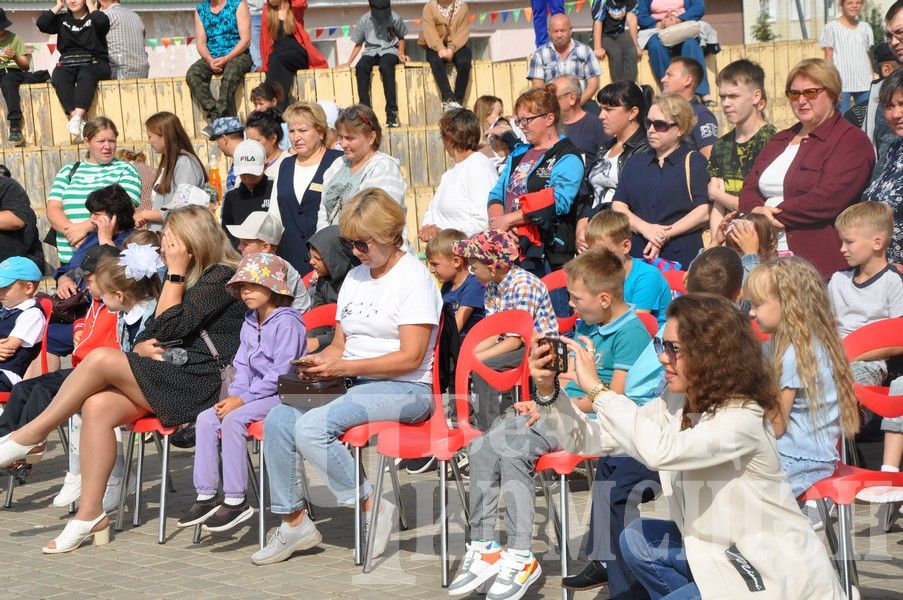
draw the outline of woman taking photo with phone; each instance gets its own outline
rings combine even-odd
[[[676,298],[669,306],[663,337],[654,341],[668,386],[662,397],[638,407],[632,400],[608,388],[596,375],[594,342],[585,337],[578,341],[564,340],[575,355],[576,381],[593,405],[597,420],[586,419],[563,393],[555,395],[554,381],[545,365],[550,359],[543,348],[535,344],[530,355],[540,415],[557,418],[568,433],[562,440],[568,452],[587,455],[627,454],[659,473],[671,520],[640,518],[627,525],[620,538],[620,550],[627,565],[653,598],[747,597],[753,591],[764,591],[766,597],[840,599],[844,596],[824,548],[793,497],[777,453],[769,419],[778,411],[778,386],[763,359],[762,346],[751,329],[749,319],[724,298],[708,294],[690,294]],[[547,407],[538,401],[551,395],[555,399]]]
[[[167,427],[195,420],[199,413],[219,401],[221,361],[228,364],[237,352],[245,307],[224,288],[234,273],[239,257],[206,207],[191,206],[171,211],[165,223],[161,251],[167,272],[156,309],[129,353],[102,347],[91,351],[66,380],[49,406],[35,419],[0,441],[0,468],[25,458],[30,453],[41,451],[48,435],[78,410],[83,418],[80,441],[82,484],[78,511],[60,535],[43,549],[45,553],[68,553],[96,535],[101,544],[108,536],[109,520],[101,505],[116,453],[114,428],[153,414]],[[180,365],[164,360],[164,350],[173,346],[187,349],[188,361]],[[201,336],[205,331],[221,358],[217,361]],[[157,271],[157,262],[149,259],[143,269]]]

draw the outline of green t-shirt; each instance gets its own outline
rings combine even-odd
[[[0,39],[0,69],[21,69],[14,59],[2,56],[2,52],[8,47],[11,47],[17,56],[24,56],[30,54],[22,40],[17,34],[7,31],[4,36]]]
[[[48,198],[48,200],[62,201],[64,214],[73,223],[83,222],[91,217],[85,205],[87,197],[92,191],[117,183],[123,187],[136,207],[140,205],[141,189],[141,179],[134,166],[125,161],[115,159],[111,162],[103,165],[81,161],[74,175],[69,176],[74,163],[63,166],[54,179]],[[56,238],[60,262],[64,264],[69,262],[74,254],[74,250],[64,235],[57,233]]]
[[[737,143],[735,137],[736,130],[732,130],[717,140],[712,149],[708,167],[710,176],[723,179],[726,193],[739,197],[742,188],[744,179],[751,170],[756,157],[765,145],[778,130],[772,125],[766,123],[750,139],[743,143]]]

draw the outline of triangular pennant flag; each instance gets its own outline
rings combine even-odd
[[[514,9],[513,12],[514,19],[515,23],[518,23],[521,15],[521,9]]]
[[[338,29],[338,27],[337,26],[333,26],[328,29],[328,35],[330,36],[334,36],[336,33]]]
[[[194,40],[195,38],[195,36],[188,36],[187,39],[186,44],[190,45]]]
[[[319,38],[320,37],[322,36],[324,32],[324,28],[316,28],[315,31],[315,37]]]
[[[150,38],[146,40],[148,45],[152,50],[155,50],[158,46],[158,40],[155,38]]]
[[[343,37],[348,37],[350,33],[350,25],[343,25],[341,28],[342,33]]]
[[[161,43],[163,44],[164,48],[168,48],[171,45],[172,41],[170,38],[161,38]]]
[[[476,13],[472,13],[469,15],[469,19],[470,23],[473,23],[477,17],[477,15]]]
[[[179,36],[172,39],[173,42],[176,46],[180,46],[184,41],[184,37]]]
[[[479,20],[480,24],[482,24],[486,21],[488,14],[489,13],[480,13],[479,16]]]
[[[577,0],[575,10],[575,12],[579,13],[584,6],[585,4],[585,0]]]
[[[419,27],[421,24],[421,19],[418,18],[413,20],[413,25]]]
[[[491,12],[490,15],[490,22],[491,24],[495,24],[498,18],[498,12]]]
[[[57,47],[57,44],[53,43],[49,43],[47,44],[50,55],[54,53]]]
[[[508,21],[509,11],[503,11],[501,14],[503,23]]]
[[[525,8],[523,10],[525,16],[528,21],[532,20],[533,16],[533,12],[532,8]]]
[[[569,2],[565,4],[565,12],[570,15],[573,11],[575,4],[575,2]]]

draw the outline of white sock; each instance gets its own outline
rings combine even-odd
[[[200,502],[201,501],[206,501],[214,498],[216,494],[198,494],[197,498],[196,500]]]
[[[900,471],[899,467],[895,467],[895,466],[883,464],[881,467],[880,471],[883,472],[888,472],[895,473],[900,472]]]
[[[237,506],[241,504],[245,501],[245,497],[237,498],[225,497],[224,503],[229,506]]]

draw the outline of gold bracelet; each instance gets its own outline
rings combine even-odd
[[[596,397],[601,393],[609,390],[605,383],[600,381],[597,385],[593,387],[587,395],[590,403],[594,402]]]

